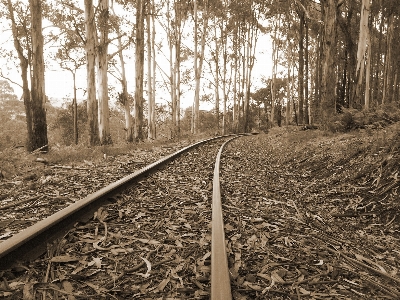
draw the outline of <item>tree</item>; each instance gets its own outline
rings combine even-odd
[[[145,0],[137,0],[136,5],[136,36],[135,59],[135,116],[134,135],[136,140],[144,140],[143,129],[143,87],[144,65],[144,26]]]
[[[97,45],[97,53],[98,57],[97,61],[98,93],[98,109],[99,131],[100,144],[111,144],[112,141],[110,133],[109,120],[108,89],[108,78],[107,74],[108,70],[108,46],[109,42],[108,38],[109,24],[108,25],[109,17],[109,0],[99,0],[99,12],[98,25],[100,33],[99,45]]]
[[[356,79],[356,86],[354,90],[354,96],[353,105],[361,107],[363,103],[362,104],[361,97],[361,93],[364,76],[364,67],[367,59],[366,54],[367,44],[369,40],[369,26],[368,28],[369,20],[368,22],[370,7],[370,0],[362,0],[361,9],[360,27],[358,47],[357,54]],[[369,84],[369,77],[366,76],[367,84]]]
[[[72,75],[73,81],[73,101],[72,105],[73,109],[73,119],[74,143],[78,145],[78,135],[77,102],[77,96],[76,77],[76,73],[79,68],[85,64],[84,59],[79,50],[83,48],[78,48],[76,43],[70,41],[64,44],[61,44],[62,47],[58,49],[56,56],[56,60],[57,58],[61,67],[62,68],[69,71]]]
[[[85,38],[86,36],[85,44],[86,58],[87,80],[87,114],[88,116],[87,121],[88,127],[89,143],[91,146],[99,144],[98,123],[98,106],[96,98],[95,72],[96,56],[96,29],[94,11],[93,4],[93,0],[84,0],[85,12]]]
[[[200,52],[198,46],[198,29],[199,25],[198,10],[198,5],[197,0],[194,0],[193,4],[194,8],[193,15],[194,13],[194,61],[195,83],[195,90],[193,110],[192,119],[192,133],[196,135],[199,131],[199,113],[200,91],[200,87],[202,70],[204,57],[206,37],[208,25],[209,13],[209,1],[205,0],[203,4],[202,25],[202,30],[200,33]]]
[[[34,137],[33,126],[32,105],[31,100],[31,93],[29,88],[28,73],[28,69],[30,65],[31,50],[30,43],[30,36],[29,31],[30,21],[28,24],[28,16],[21,16],[23,17],[18,19],[22,21],[22,26],[18,26],[18,25],[14,16],[14,8],[10,0],[7,0],[7,8],[11,24],[14,46],[18,55],[19,62],[21,74],[23,97],[25,109],[27,130],[27,139],[26,144],[28,152],[35,150],[33,141]]]
[[[116,20],[115,24],[117,36],[118,44],[118,48],[117,52],[119,57],[121,69],[120,70],[120,77],[118,77],[119,82],[120,81],[122,89],[120,93],[118,93],[118,98],[119,102],[123,107],[124,111],[125,123],[125,129],[126,133],[125,137],[125,141],[129,143],[133,142],[133,131],[131,111],[131,103],[130,98],[128,92],[128,86],[126,73],[125,68],[125,62],[123,52],[124,47],[122,43],[122,36],[120,28],[120,24]],[[114,10],[113,6],[111,6],[111,9],[115,18],[118,18]],[[125,44],[128,45],[129,43]]]
[[[336,29],[337,23],[337,14],[339,4],[342,4],[342,0],[321,0],[322,8],[322,13],[324,26],[323,33],[324,38],[322,51],[323,55],[321,63],[322,72],[321,83],[321,102],[320,121],[327,122],[336,112],[336,96],[335,90],[336,86],[334,78],[335,78],[335,55],[337,43]]]

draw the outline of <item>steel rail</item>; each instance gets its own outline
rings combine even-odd
[[[212,228],[211,251],[211,300],[231,300],[232,298],[230,281],[225,240],[224,225],[222,211],[220,184],[219,173],[221,156],[224,146],[229,142],[238,137],[238,135],[228,140],[221,146],[217,156],[214,170],[212,204]]]
[[[10,238],[0,244],[0,270],[8,269],[14,265],[19,263],[23,263],[37,258],[47,250],[47,244],[64,235],[79,221],[84,222],[90,219],[98,208],[107,203],[114,202],[113,197],[133,184],[143,177],[150,174],[159,168],[180,155],[202,144],[215,140],[235,135],[224,135],[200,141],[183,148],[111,184],[95,192],[31,226]]]

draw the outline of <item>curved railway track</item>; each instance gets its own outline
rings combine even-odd
[[[186,147],[119,180],[37,223],[0,244],[0,271],[23,266],[25,262],[34,261],[33,267],[46,281],[63,281],[55,275],[55,270],[68,274],[67,279],[81,282],[99,272],[94,284],[83,284],[85,291],[79,291],[85,295],[100,296],[107,292],[110,297],[126,297],[139,298],[150,293],[155,297],[165,290],[169,282],[169,293],[194,294],[196,298],[209,298],[211,284],[211,299],[231,299],[230,283],[226,252],[219,186],[219,166],[223,145],[238,136],[226,136],[202,141]],[[149,290],[137,285],[132,289],[132,282],[127,279],[133,275],[136,282],[148,278],[152,273],[154,288]],[[114,267],[107,279],[101,271],[104,265],[108,270],[112,264]],[[88,274],[89,266],[97,266],[97,272]],[[193,275],[186,279],[179,276],[181,271]],[[50,289],[57,290],[57,285],[50,285]],[[212,235],[208,232],[212,220]],[[211,193],[213,213],[210,209]],[[137,272],[147,269],[146,273]],[[77,262],[71,270],[71,264]],[[38,275],[37,281],[42,282]],[[100,287],[96,292],[95,286]]]

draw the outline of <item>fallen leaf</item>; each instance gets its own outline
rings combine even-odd
[[[51,258],[50,261],[50,262],[63,263],[68,262],[72,262],[79,261],[79,258],[67,255],[63,255],[61,256],[56,256]]]
[[[142,258],[141,256],[141,258],[146,264],[147,268],[147,272],[145,274],[141,273],[136,273],[139,275],[144,276],[142,277],[146,278],[150,277],[151,267],[152,267],[150,261],[149,262],[146,258]]]
[[[163,279],[159,284],[156,289],[158,292],[162,292],[166,286],[170,281],[170,280],[169,276],[168,278]]]
[[[97,268],[101,268],[101,258],[97,257],[98,258],[93,258],[93,260],[87,264],[89,265],[87,266],[93,266],[94,264]]]

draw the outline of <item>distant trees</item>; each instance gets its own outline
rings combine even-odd
[[[125,142],[156,138],[157,109],[164,100],[169,114],[168,122],[172,138],[181,135],[182,103],[189,101],[192,106],[190,129],[193,134],[201,132],[204,113],[200,113],[201,102],[206,98],[212,102],[215,131],[251,131],[261,116],[267,118],[266,123],[272,125],[286,123],[306,124],[312,122],[327,123],[345,108],[372,110],[383,104],[397,104],[400,93],[399,71],[400,51],[395,47],[400,40],[396,33],[400,26],[400,9],[395,0],[380,1],[362,0],[351,1],[339,0],[325,0],[263,1],[259,0],[231,1],[138,0],[116,1],[105,0],[31,1],[2,0],[0,19],[10,25],[14,51],[0,51],[10,64],[17,60],[20,80],[12,80],[21,86],[26,114],[28,149],[32,150],[48,145],[45,105],[44,60],[49,67],[55,59],[75,77],[76,71],[84,61],[86,68],[84,96],[87,104],[87,136],[89,145],[107,144],[113,141],[109,122],[111,89],[118,90],[116,97],[124,108]],[[271,75],[264,78],[264,86],[256,87],[254,83],[255,68],[268,70]],[[258,89],[269,88],[268,100],[255,99]],[[43,30],[41,22],[42,17],[52,24]],[[265,38],[273,44],[259,43],[259,38]],[[120,88],[114,89],[114,78]],[[78,103],[74,95],[73,106]],[[0,75],[7,78],[2,69]],[[154,31],[159,27],[162,34]],[[128,100],[130,92],[134,97]]]

